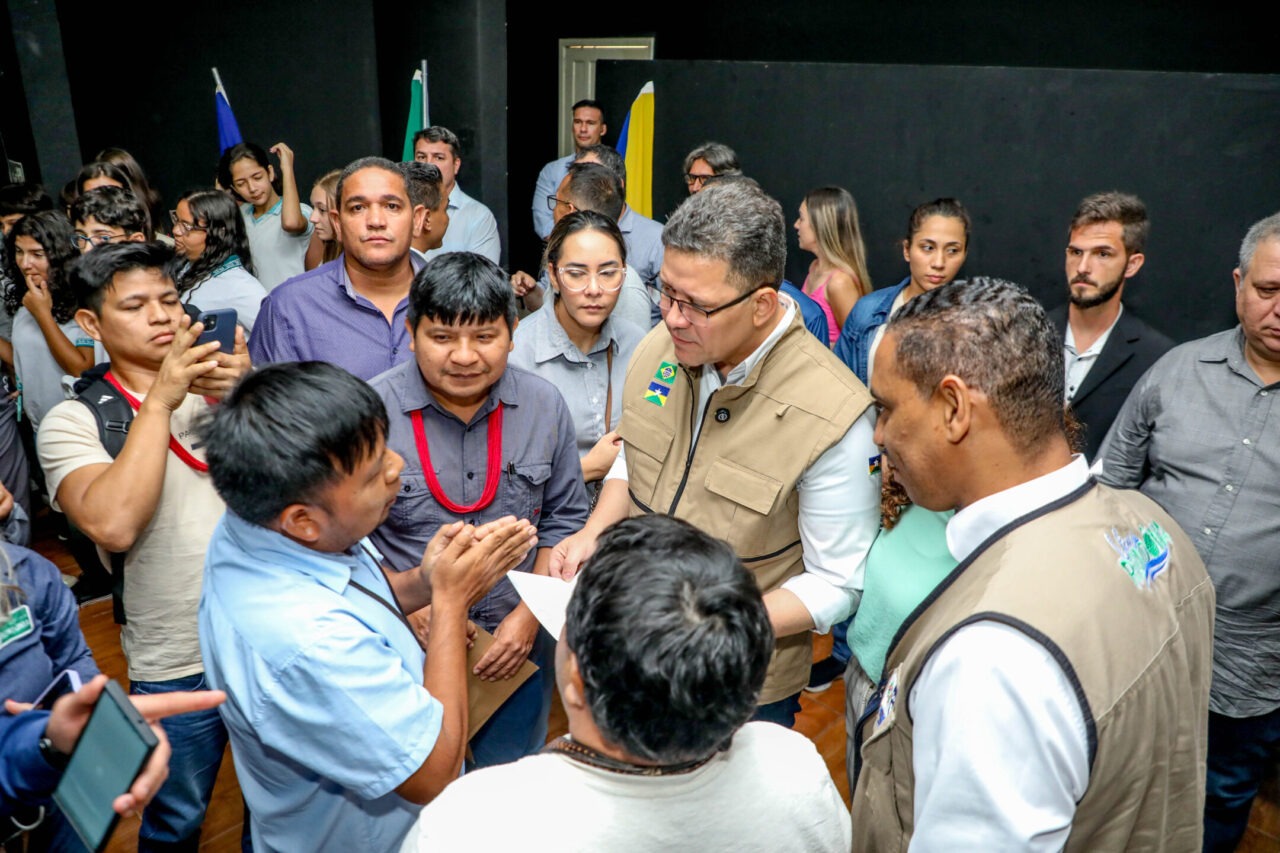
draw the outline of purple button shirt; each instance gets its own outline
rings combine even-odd
[[[408,306],[407,296],[397,305],[391,321],[369,300],[355,291],[345,269],[345,254],[336,259],[287,281],[271,291],[262,303],[249,343],[250,354],[255,365],[277,362],[318,360],[332,363],[366,381],[411,358],[410,338],[405,323]],[[411,263],[415,275],[424,263],[412,254]]]

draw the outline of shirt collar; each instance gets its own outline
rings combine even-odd
[[[617,222],[618,227],[620,232],[624,234],[629,234],[633,229],[634,218],[632,209],[627,205],[623,211]]]
[[[255,223],[259,222],[268,217],[276,214],[280,212],[282,208],[283,199],[281,197],[275,205],[261,216],[255,216],[252,203],[245,203],[244,208]]]
[[[1226,363],[1229,369],[1252,383],[1261,387],[1263,384],[1253,369],[1249,366],[1244,354],[1246,343],[1242,327],[1238,324],[1231,334],[1221,334],[1210,337],[1211,343],[1203,348],[1198,360],[1203,363]]]
[[[1064,341],[1064,348],[1071,353],[1079,358],[1099,355],[1125,309],[1122,302],[1116,316],[1108,327],[1084,353],[1078,353],[1076,349],[1073,331],[1068,318]]]
[[[723,385],[741,384],[767,355],[790,326],[797,312],[797,304],[786,294],[779,293],[778,300],[785,308],[783,315],[774,328],[762,343],[743,361],[731,369],[724,379]],[[706,374],[718,376],[713,364]]]
[[[415,360],[411,358],[400,366],[400,380],[397,384],[402,411],[406,414],[423,409],[431,409],[448,419],[459,420],[454,414],[443,407],[429,390]],[[494,409],[500,400],[504,406],[513,407],[518,405],[517,382],[513,374],[513,366],[508,364],[501,377],[489,390],[488,397],[472,418],[472,422],[478,422]]]
[[[253,554],[263,564],[286,569],[313,579],[321,585],[341,594],[350,582],[354,570],[361,560],[371,559],[359,543],[347,552],[339,554],[316,551],[295,542],[277,531],[248,522],[227,509],[222,521],[229,535],[243,551]]]
[[[337,278],[337,283],[351,301],[359,302],[359,295],[355,290],[345,266],[345,251],[337,259],[339,274]],[[426,263],[425,256],[414,251],[411,246],[409,255],[412,273],[415,275]],[[407,301],[407,297],[403,301]]]
[[[533,355],[536,363],[544,363],[560,357],[572,363],[587,363],[591,356],[615,346],[616,339],[612,311],[601,327],[599,336],[589,353],[584,354],[572,341],[561,324],[554,310],[554,302],[558,299],[553,290],[548,289],[546,300],[536,315],[537,321]]]
[[[965,560],[991,535],[1009,523],[1074,491],[1088,480],[1089,470],[1083,455],[1076,454],[1068,465],[1044,475],[981,499],[957,512],[947,524],[946,537],[949,550],[958,563]]]
[[[463,191],[460,185],[455,181],[454,189],[451,191],[447,205],[448,210],[457,210],[470,204],[474,201],[470,196]]]

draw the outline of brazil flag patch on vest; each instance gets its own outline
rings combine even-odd
[[[659,382],[669,385],[674,381],[678,369],[677,365],[663,361],[655,374],[655,379]]]
[[[650,383],[644,394],[644,399],[661,407],[665,405],[671,389],[655,381]]]

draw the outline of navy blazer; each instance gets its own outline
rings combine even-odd
[[[1083,423],[1085,430],[1084,451],[1088,460],[1093,461],[1107,433],[1130,392],[1142,376],[1161,356],[1175,345],[1174,341],[1143,322],[1127,307],[1119,318],[1104,347],[1070,402],[1077,418]],[[1067,307],[1065,304],[1047,312],[1064,341],[1067,322]]]

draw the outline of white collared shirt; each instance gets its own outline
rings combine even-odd
[[[1122,303],[1112,323],[1086,351],[1077,354],[1073,331],[1069,319],[1066,325],[1064,348],[1065,380],[1064,386],[1065,400],[1071,400],[1084,381],[1105,346],[1123,311]]]
[[[817,632],[824,633],[856,610],[862,591],[866,556],[879,529],[880,503],[880,475],[867,475],[868,461],[879,454],[873,440],[875,420],[872,408],[859,417],[841,439],[818,458],[802,475],[796,487],[799,493],[798,521],[805,571],[783,583],[781,588],[790,590],[810,612]],[[713,392],[726,385],[741,383],[779,340],[789,326],[799,307],[783,293],[778,298],[784,309],[783,316],[769,336],[750,355],[723,377],[712,367],[702,370],[696,405],[700,411]],[[606,478],[626,480],[625,443]]]
[[[996,850],[1061,850],[1069,835],[1076,806],[1089,784],[1086,724],[1072,683],[1045,647],[1017,629],[992,621],[979,621],[958,630],[930,657],[911,688],[910,701],[914,732],[913,765],[915,778],[913,851]],[[978,501],[958,512],[947,524],[947,546],[958,563],[969,557],[984,541],[1007,524],[1074,491],[1089,478],[1084,456],[1077,455],[1067,466]]]

